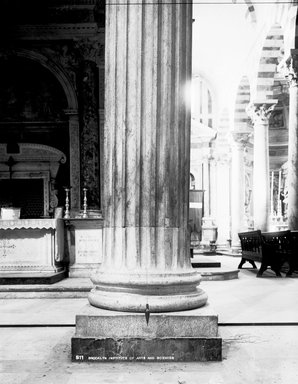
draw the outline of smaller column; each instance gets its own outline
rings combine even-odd
[[[217,238],[217,227],[215,223],[215,207],[216,185],[216,169],[215,160],[213,156],[213,152],[211,147],[209,147],[208,154],[209,155],[205,158],[204,165],[204,216],[202,219],[202,239],[200,245],[200,247],[206,251],[214,251]]]
[[[210,215],[210,209],[209,190],[209,159],[207,155],[203,157],[202,168],[202,188],[204,191],[203,211],[204,218],[205,217],[209,217]]]
[[[216,200],[217,210],[216,208],[217,215],[216,217],[218,229],[218,235],[217,242],[218,246],[226,246],[231,235],[230,234],[230,157],[228,153],[219,153],[217,159],[217,193]]]
[[[254,127],[254,154],[253,158],[254,162],[253,169],[253,195],[254,217],[254,229],[258,229],[262,231],[268,231],[270,214],[270,186],[269,163],[269,119],[274,108],[278,101],[276,100],[265,100],[267,101],[250,103],[247,108],[247,112],[253,123]]]
[[[245,210],[245,173],[244,152],[245,146],[248,140],[248,135],[243,133],[233,132],[232,135],[232,157],[231,192],[231,232],[232,248],[235,252],[240,249],[240,242],[238,234],[239,232],[243,232],[245,230],[244,226]]]

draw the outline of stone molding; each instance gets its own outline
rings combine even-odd
[[[20,25],[15,28],[13,32],[13,37],[19,40],[39,40],[42,38],[48,38],[54,39],[58,37],[60,39],[74,39],[78,37],[91,37],[95,35],[102,36],[102,41],[104,34],[104,28],[98,28],[98,25],[95,23],[82,23],[70,24],[52,24],[30,25],[32,24],[24,25]]]

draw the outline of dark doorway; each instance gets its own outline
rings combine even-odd
[[[21,208],[21,218],[38,218],[44,216],[44,210],[43,179],[6,179],[4,180],[0,180],[0,207],[10,206],[14,207]]]

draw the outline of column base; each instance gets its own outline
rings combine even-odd
[[[207,294],[198,287],[202,277],[195,271],[190,270],[190,272],[166,274],[157,274],[149,273],[148,275],[141,273],[140,274],[134,273],[107,273],[109,271],[97,272],[91,279],[95,286],[90,292],[88,297],[90,304],[96,307],[108,309],[115,311],[134,312],[145,312],[147,305],[151,313],[178,311],[188,310],[201,307],[205,305],[207,301]]]
[[[112,362],[135,361],[155,362],[176,361],[220,361],[222,357],[222,340],[218,335],[218,318],[207,308],[176,313],[156,314],[151,314],[147,323],[145,314],[132,314],[96,309],[87,305],[82,314],[76,316],[76,332],[72,340],[72,360],[78,362],[86,361],[91,362]]]

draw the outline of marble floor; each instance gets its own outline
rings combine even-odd
[[[70,359],[70,340],[74,333],[75,315],[86,303],[86,298],[20,298],[0,300],[0,384],[92,384],[96,383],[155,384],[190,384],[194,383],[227,384],[253,383],[272,384],[293,384],[298,382],[298,278],[276,278],[269,272],[262,278],[256,278],[256,271],[241,269],[238,280],[216,281],[203,281],[200,286],[208,293],[210,306],[219,316],[219,329],[223,342],[223,361],[202,363],[105,363],[101,364],[83,363],[72,363]]]

